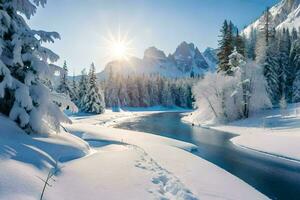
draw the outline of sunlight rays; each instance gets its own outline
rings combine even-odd
[[[105,49],[107,53],[106,57],[110,60],[128,60],[132,55],[133,57],[133,51],[132,44],[133,40],[128,38],[128,32],[121,33],[121,31],[119,27],[117,34],[114,34],[110,31],[108,31],[108,33],[107,37],[104,38],[104,41]]]

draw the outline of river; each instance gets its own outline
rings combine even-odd
[[[198,151],[192,153],[211,162],[238,177],[264,194],[272,199],[300,200],[300,164],[295,162],[271,156],[240,148],[232,144],[229,140],[236,135],[218,131],[192,126],[181,121],[182,113],[170,113],[159,113],[140,117],[131,121],[126,121],[114,126],[117,128],[146,132],[179,140],[192,143],[198,146]]]

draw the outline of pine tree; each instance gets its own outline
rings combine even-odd
[[[291,47],[290,35],[288,30],[283,29],[283,31],[279,34],[278,35],[279,39],[278,44],[278,53],[279,55],[278,60],[279,64],[278,69],[278,77],[280,85],[279,86],[280,97],[284,96],[285,97],[286,97],[292,87],[292,82],[288,81],[288,77],[290,77],[292,72],[292,67],[290,67],[289,58],[290,51]]]
[[[278,104],[280,97],[280,92],[279,71],[279,63],[278,52],[276,46],[276,42],[275,33],[270,36],[269,37],[269,43],[267,47],[265,58],[265,61],[262,66],[263,66],[264,75],[266,79],[267,83],[267,90],[270,96],[271,101],[273,105],[274,105]]]
[[[147,89],[146,85],[148,81],[147,79],[144,75],[142,76],[137,78],[137,83],[139,94],[139,103],[141,107],[149,107],[150,105],[150,97],[148,91],[148,87]]]
[[[246,39],[246,50],[247,58],[252,59],[250,60],[255,60],[256,58],[255,50],[255,46],[257,41],[257,36],[256,29],[251,28],[250,36],[249,37],[247,41]]]
[[[237,29],[236,28],[235,43],[235,47],[238,53],[242,55],[243,56],[247,55],[246,54],[245,45],[245,38],[239,34],[239,30]]]
[[[53,75],[54,66],[48,63],[57,61],[59,57],[49,49],[42,46],[43,43],[51,42],[60,37],[58,33],[32,30],[25,21],[24,16],[29,20],[36,12],[37,6],[45,6],[46,0],[37,0],[33,1],[23,0],[14,1],[8,0],[0,0],[0,43],[1,47],[0,54],[0,112],[18,123],[20,127],[29,132],[50,132],[50,128],[59,131],[61,121],[65,122],[69,121],[59,109],[52,99],[52,95],[48,87]]]
[[[77,83],[75,79],[75,74],[73,74],[71,89],[70,97],[73,102],[77,103],[79,99],[78,92],[79,92],[78,89]]]
[[[295,27],[293,27],[291,35],[291,41],[292,43],[298,39],[298,33]]]
[[[129,106],[136,107],[138,107],[140,105],[139,98],[140,95],[139,94],[138,85],[137,87],[136,77],[128,77],[128,95],[130,99],[130,101]]]
[[[69,87],[68,74],[68,70],[66,61],[64,61],[63,68],[63,70],[61,74],[60,75],[60,82],[57,88],[57,92],[60,93],[62,93],[70,97],[72,92],[70,86]]]
[[[296,103],[300,102],[300,70],[298,70],[298,72],[296,74],[293,84],[292,102],[295,103]]]
[[[90,69],[88,77],[88,86],[87,91],[85,95],[82,100],[82,105],[81,109],[85,112],[91,113],[98,114],[104,113],[105,109],[105,106],[104,97],[102,93],[99,89],[97,85],[97,80],[95,71],[95,67],[93,63],[92,62]]]
[[[240,94],[242,97],[240,98],[241,103],[240,116],[244,118],[248,118],[249,117],[250,107],[250,103],[253,87],[252,89],[253,82],[252,78],[251,69],[246,68],[250,66],[246,66],[247,63],[245,57],[239,53],[238,53],[236,49],[235,49],[233,53],[230,56],[230,65],[232,70],[235,75],[239,79],[237,83],[236,89],[234,93],[233,98],[237,98],[235,97],[236,95],[234,94],[239,94],[238,90],[239,92],[240,90]],[[238,101],[234,103],[238,104]],[[265,86],[261,86],[259,87],[263,87]]]
[[[120,107],[119,90],[118,85],[122,83],[121,82],[119,79],[120,78],[119,74],[114,73],[112,69],[110,69],[109,74],[109,75],[105,89],[105,102],[108,104],[105,104],[109,107],[115,108],[119,108]]]
[[[276,36],[276,32],[274,26],[272,22],[272,16],[268,7],[265,12],[261,22],[262,26],[259,30],[258,37],[256,45],[256,62],[262,66],[267,83],[267,90],[273,105],[278,104],[280,97],[280,93],[279,70],[279,58],[277,44]]]
[[[272,22],[272,16],[269,10],[269,8],[267,8],[266,11],[265,11],[261,22],[262,26],[260,27],[259,28],[258,33],[258,37],[256,41],[256,45],[255,49],[256,49],[255,53],[256,55],[256,59],[257,63],[262,64],[265,62],[267,49],[268,49],[270,39],[272,39],[274,42],[273,38],[275,37],[275,30],[274,26]]]
[[[228,23],[226,19],[221,30],[221,38],[219,41],[219,46],[218,59],[219,57],[218,71],[224,71],[226,72],[229,68],[229,55],[232,53],[234,44],[233,33],[233,29],[234,27],[231,21],[228,25]]]
[[[300,40],[298,39],[294,41],[292,45],[291,50],[289,57],[290,74],[291,75],[287,77],[287,83],[288,85],[294,85],[294,81],[297,73],[300,68]],[[287,98],[289,102],[293,101],[294,97],[293,92],[295,91],[293,90],[289,90],[287,94]],[[290,86],[290,88],[293,88],[294,86],[292,87]]]
[[[84,68],[81,72],[81,75],[79,83],[78,96],[79,98],[77,103],[78,107],[82,110],[82,109],[84,106],[83,96],[84,97],[85,97],[88,90],[88,77],[85,69]]]
[[[172,97],[171,90],[170,91],[170,86],[167,80],[161,79],[162,80],[161,87],[162,85],[161,94],[161,105],[168,107],[173,106],[174,104]]]
[[[158,79],[155,77],[157,76],[150,76],[150,80],[148,82],[148,91],[150,98],[150,104],[151,106],[155,106],[159,105],[159,96]]]
[[[237,51],[237,48],[235,48],[232,53],[229,57],[229,65],[230,69],[228,70],[232,71],[229,73],[233,74],[240,66],[245,64],[245,57]]]
[[[128,94],[127,81],[128,80],[123,78],[125,77],[120,77],[120,81],[118,83],[119,89],[119,93],[118,97],[120,98],[118,98],[120,101],[120,106],[128,106],[128,105],[130,101]]]

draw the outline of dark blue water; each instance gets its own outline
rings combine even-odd
[[[243,180],[258,190],[272,199],[300,200],[300,164],[290,161],[239,148],[232,144],[230,140],[235,135],[198,127],[194,127],[181,121],[182,113],[160,113],[138,118],[138,120],[124,122],[114,127],[130,130],[142,131],[175,139],[192,143],[198,146],[198,150],[195,154],[215,164]]]

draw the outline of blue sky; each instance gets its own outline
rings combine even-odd
[[[174,52],[178,44],[183,41],[192,42],[202,50],[209,46],[216,47],[220,28],[224,19],[231,19],[238,27],[242,28],[257,18],[267,6],[272,6],[280,0],[48,0],[48,4],[44,8],[40,8],[37,13],[29,22],[33,28],[51,31],[56,31],[60,33],[62,38],[55,43],[48,46],[53,50],[60,55],[61,58],[58,64],[62,64],[63,60],[67,60],[70,72],[80,73],[81,69],[89,66],[91,62],[95,62],[98,71],[101,71],[109,60],[107,48],[104,48],[104,38],[108,37],[109,30],[114,36],[120,27],[121,33],[128,33],[128,37],[133,41],[131,45],[133,49],[132,52],[136,57],[142,57],[145,48],[153,46],[163,50],[166,54]]]

